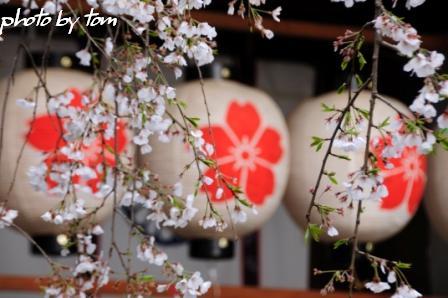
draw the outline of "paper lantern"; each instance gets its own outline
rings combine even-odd
[[[302,227],[306,226],[305,215],[311,199],[310,189],[315,185],[328,143],[318,152],[310,146],[312,135],[328,139],[333,131],[325,126],[325,120],[330,114],[322,112],[321,103],[341,109],[347,105],[347,94],[329,93],[313,99],[302,102],[290,116],[288,121],[291,137],[292,151],[291,172],[285,202],[287,209],[298,224]],[[388,188],[389,195],[380,202],[368,201],[363,202],[364,211],[362,217],[358,238],[362,241],[380,241],[388,238],[399,232],[411,219],[418,207],[422,197],[426,180],[426,159],[413,148],[405,148],[402,158],[389,160],[395,165],[394,169],[386,169],[382,163],[377,164],[385,178],[385,184]],[[335,178],[340,184],[348,179],[347,175],[360,169],[364,159],[364,149],[358,152],[349,154],[350,161],[330,157],[326,169],[337,173]],[[322,238],[326,241],[351,237],[353,233],[356,219],[356,207],[352,209],[345,209],[344,217],[334,214],[331,217],[333,225],[339,230],[339,236],[335,238],[329,238],[326,234]],[[380,123],[387,117],[393,119],[397,116],[393,110],[381,101],[377,100],[374,116],[374,123]],[[342,207],[342,203],[338,201],[333,192],[329,192],[318,198],[315,202],[334,207]],[[357,107],[368,110],[369,106],[370,93],[364,91],[358,98],[356,102]],[[320,217],[314,207],[312,215],[312,223],[320,223]],[[389,100],[403,112],[407,111],[407,107],[395,100]],[[344,155],[348,153],[334,149],[334,153]],[[374,129],[372,133],[374,138],[379,137],[379,133]],[[324,176],[323,188],[328,185]],[[334,187],[343,190],[343,186],[339,185]]]
[[[196,223],[205,215],[206,199],[203,189],[196,199],[195,204],[199,211],[188,227],[180,231],[183,237],[205,238],[232,237],[249,233],[256,230],[271,217],[279,205],[286,187],[289,164],[289,143],[286,123],[280,110],[268,95],[256,89],[234,82],[223,80],[205,80],[205,91],[211,114],[211,125],[216,145],[217,162],[223,174],[237,179],[237,183],[243,190],[248,200],[256,206],[259,215],[254,215],[250,209],[246,210],[247,222],[235,225],[233,231],[226,205],[233,206],[230,192],[226,191],[220,200],[215,197],[217,186],[213,183],[208,189],[215,206],[230,225],[223,233],[217,233],[212,229],[205,230]],[[177,182],[184,166],[192,161],[193,154],[182,141],[182,137],[175,137],[168,145],[154,141],[152,153],[143,158],[145,164],[154,173],[159,173],[161,182],[172,184]],[[200,126],[204,133],[204,138],[209,138],[206,111],[199,81],[194,81],[177,88],[177,97],[187,103],[186,115],[200,117]],[[191,167],[183,177],[181,181],[184,187],[184,194],[193,193],[198,173],[195,167]],[[206,170],[205,175],[215,177],[211,170]]]
[[[33,109],[24,109],[16,104],[17,99],[34,95],[33,88],[38,85],[38,79],[34,72],[30,70],[17,74],[10,92],[5,119],[4,140],[0,172],[1,172],[0,188],[1,200],[8,199],[8,207],[20,211],[15,223],[33,236],[63,233],[67,226],[47,223],[42,220],[41,215],[45,212],[59,205],[61,198],[50,193],[55,184],[50,178],[47,182],[48,193],[37,192],[32,188],[27,174],[30,166],[36,166],[45,158],[46,164],[57,163],[59,157],[52,155],[45,157],[44,153],[51,152],[64,145],[64,141],[60,139],[62,129],[56,116],[49,113],[46,107],[46,97],[42,89],[39,93],[36,115],[33,121]],[[69,89],[73,96],[70,105],[76,108],[82,108],[82,93],[90,88],[93,81],[90,75],[77,71],[57,69],[48,69],[46,73],[47,88],[51,94],[59,94]],[[104,161],[107,164],[115,161],[113,154],[102,148],[101,138],[99,136],[90,146],[82,149],[84,156],[82,162],[92,168]],[[81,192],[77,195],[82,197],[85,201],[85,207],[88,211],[100,205],[103,200],[93,195],[97,192],[98,178],[85,181],[78,179],[74,183],[90,189],[92,193]],[[112,213],[112,200],[107,200],[105,206],[95,215],[95,221],[99,222]],[[118,148],[120,153],[124,151],[128,141],[124,126],[120,125],[118,132]],[[12,180],[21,148],[26,139],[27,143],[17,169],[15,185],[10,195],[6,197],[7,192]],[[0,90],[1,94],[5,94],[6,80],[1,83]],[[109,146],[114,147],[114,140],[106,142]]]
[[[427,195],[425,199],[425,206],[428,212],[429,218],[431,223],[434,228],[442,238],[448,241],[448,215],[447,211],[448,205],[448,184],[446,181],[446,176],[448,172],[448,152],[440,146],[436,149],[436,153],[430,156],[428,160],[428,180]]]

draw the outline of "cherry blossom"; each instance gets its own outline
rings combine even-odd
[[[84,50],[79,51],[76,53],[76,57],[79,58],[80,62],[81,65],[86,66],[90,66],[91,60],[91,56],[90,52],[86,49],[82,49]]]
[[[17,105],[25,109],[31,109],[35,107],[36,106],[35,102],[31,101],[32,100],[25,99],[21,98],[23,99],[17,99],[16,102]]]
[[[211,282],[209,281],[204,281],[199,272],[194,272],[189,279],[183,279],[176,283],[176,288],[179,292],[183,294],[185,298],[192,298],[198,296],[204,295],[208,291],[211,286]]]
[[[112,52],[114,48],[114,44],[113,43],[112,38],[108,37],[107,39],[106,37],[105,46],[105,53],[109,56],[111,56]]]
[[[0,206],[0,229],[2,229],[11,225],[14,219],[18,216],[18,212],[17,210],[9,209],[1,205]]]
[[[367,175],[361,172],[352,174],[352,179],[348,182],[344,182],[344,186],[348,195],[351,199],[355,201],[368,200],[378,201],[388,196],[388,190],[384,183],[384,178],[379,174],[373,174]]]
[[[407,10],[408,9],[414,8],[423,4],[426,0],[407,0],[406,3]]]
[[[397,42],[397,50],[403,55],[408,57],[412,57],[416,51],[420,49],[420,46],[422,42],[415,28],[414,28],[409,24],[405,23],[400,19],[395,16],[387,14],[382,14],[376,18],[374,26],[383,36],[388,37]]]
[[[231,212],[231,216],[233,221],[235,224],[242,223],[246,222],[247,220],[247,215],[239,206],[235,206],[234,210]]]
[[[203,219],[202,218],[199,222],[199,226],[200,224],[204,229],[213,228],[217,226],[217,220],[213,217],[210,216],[210,217]]]
[[[150,264],[154,264],[158,266],[162,266],[168,258],[166,254],[158,249],[154,246],[155,238],[153,237],[148,238],[150,239],[146,239],[141,242],[137,248],[137,258],[145,262],[149,262]]]
[[[77,246],[79,257],[73,267],[64,266],[63,271],[71,270],[71,278],[63,280],[56,271],[49,284],[43,287],[46,297],[86,297],[89,290],[103,286],[108,282],[110,269],[95,245],[93,237],[104,233],[102,227],[91,222],[97,211],[87,207],[84,195],[93,195],[104,202],[108,197],[117,195],[117,189],[123,190],[124,196],[118,199],[121,206],[146,208],[149,212],[147,219],[155,222],[156,226],[186,227],[199,210],[192,205],[197,194],[184,194],[182,184],[165,185],[161,183],[157,174],[135,168],[133,158],[127,155],[127,129],[134,131],[132,142],[142,154],[152,154],[152,142],[169,143],[173,137],[179,135],[192,142],[187,144],[198,157],[212,159],[216,151],[211,141],[205,139],[203,128],[197,129],[192,123],[182,124],[189,117],[183,115],[177,119],[167,111],[167,105],[177,106],[182,112],[185,108],[176,97],[176,90],[166,82],[163,67],[173,72],[177,79],[182,75],[182,67],[189,65],[203,66],[214,61],[216,29],[208,23],[194,20],[190,11],[201,9],[210,4],[212,0],[152,1],[128,0],[124,1],[110,0],[103,1],[87,0],[87,5],[119,18],[127,28],[125,36],[112,35],[96,40],[86,33],[87,47],[75,53],[80,65],[98,67],[93,62],[100,52],[108,59],[105,68],[95,72],[93,90],[86,92],[70,89],[58,94],[48,94],[52,90],[45,90],[47,111],[29,120],[30,132],[27,136],[27,146],[43,155],[42,161],[28,168],[27,175],[34,189],[46,193],[60,202],[41,215],[42,221],[67,226]],[[243,147],[234,150],[254,149],[251,164],[239,165],[246,174],[255,167],[257,176],[245,175],[248,180],[265,179],[266,185],[261,192],[252,187],[250,191],[254,201],[261,203],[272,193],[275,178],[269,167],[277,162],[283,153],[278,135],[270,128],[258,122],[256,130],[247,135],[237,135]],[[136,256],[142,261],[159,266],[172,273],[170,284],[186,297],[193,297],[205,294],[212,285],[197,272],[192,274],[184,272],[182,265],[168,262],[166,254],[154,246],[154,238],[140,238]],[[220,184],[215,172],[200,167],[197,191],[213,188],[213,200],[229,199],[227,186]],[[252,25],[268,38],[273,38],[273,32],[263,27],[261,14],[269,15],[278,23],[282,9],[264,10],[260,8],[266,0],[252,0],[245,4],[250,6]],[[44,11],[55,14],[68,2],[47,0],[41,4],[31,0],[23,3],[24,7],[34,9],[42,6]],[[217,213],[214,217],[204,217],[203,227],[222,231],[228,226]],[[8,226],[17,215],[16,211],[0,207],[0,227]],[[37,105],[30,97],[15,101],[22,108],[35,109]],[[243,222],[248,215],[237,205],[232,215],[236,222]],[[276,145],[272,152],[266,152],[272,139]],[[125,46],[116,47],[115,40],[122,38]],[[111,249],[122,255],[115,242]],[[239,16],[248,15],[240,9]],[[151,41],[144,39],[151,34]],[[0,5],[9,1],[0,0]],[[130,268],[123,268],[129,274]]]
[[[404,67],[404,71],[415,73],[419,77],[423,77],[421,78],[427,77],[434,74],[439,67],[443,64],[444,60],[444,56],[436,51],[432,51],[428,53],[418,52]]]
[[[278,7],[272,11],[272,15],[273,19],[277,22],[280,22],[279,16],[280,16],[282,9],[282,7],[278,6],[280,7]]]
[[[365,283],[365,287],[375,293],[380,293],[386,290],[388,290],[390,289],[390,285],[388,283],[379,281],[374,281],[370,282]]]
[[[359,136],[354,136],[346,134],[342,134],[342,135],[335,139],[333,144],[334,148],[338,148],[346,152],[354,152],[359,150],[365,147],[365,140],[363,137]]]
[[[437,119],[437,121],[439,128],[444,129],[448,128],[448,113],[444,112],[446,113],[441,114]]]
[[[330,226],[327,230],[327,232],[328,236],[333,237],[338,236],[339,234],[338,230],[333,226]]]
[[[348,8],[352,7],[355,4],[353,3],[360,2],[364,2],[367,0],[330,0],[333,2],[344,2],[345,6]]]
[[[399,287],[398,286],[397,290],[394,295],[391,296],[391,298],[413,298],[424,297],[419,292],[407,285],[403,285]]]
[[[397,280],[395,271],[391,270],[388,275],[387,278],[388,283],[392,284],[396,282]]]

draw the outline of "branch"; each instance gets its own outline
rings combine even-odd
[[[370,84],[371,78],[368,78],[363,84],[353,95],[354,96],[350,96],[349,100],[346,106],[342,111],[336,127],[333,132],[331,137],[329,139],[329,144],[323,160],[319,174],[315,185],[313,189],[312,198],[308,207],[306,215],[306,219],[308,224],[310,223],[311,219],[311,213],[312,209],[316,206],[315,201],[316,201],[317,193],[321,183],[322,178],[325,172],[327,162],[330,155],[332,155],[332,147],[337,134],[340,129],[343,122],[344,116],[350,109],[353,105],[358,97],[365,88]]]
[[[372,84],[372,91],[370,100],[369,119],[366,136],[366,142],[364,158],[364,163],[362,169],[367,175],[368,172],[368,166],[370,151],[370,145],[371,133],[373,125],[373,119],[376,99],[378,92],[378,76],[379,56],[381,41],[381,35],[375,30],[374,42],[374,46],[372,58],[372,68],[371,72]],[[349,270],[353,277],[355,276],[355,271],[356,253],[358,249],[359,233],[359,228],[362,209],[362,200],[360,200],[357,205],[356,220],[353,238],[353,243],[351,259]],[[380,16],[382,9],[382,0],[375,0],[375,17]],[[349,297],[352,298],[355,278],[352,278],[349,285]]]

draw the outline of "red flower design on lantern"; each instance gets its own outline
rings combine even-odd
[[[384,179],[384,183],[388,189],[389,195],[381,201],[381,209],[391,210],[400,206],[404,203],[407,203],[407,209],[409,214],[413,214],[417,209],[422,198],[426,182],[426,175],[427,161],[425,156],[419,153],[415,147],[405,147],[400,158],[391,158],[387,160],[395,167],[388,169],[383,160],[378,159],[377,165],[381,172]],[[384,147],[384,143],[390,142],[390,138],[385,141],[380,141],[377,145],[373,147],[372,151],[378,158],[380,154]]]
[[[245,193],[249,201],[257,205],[262,205],[268,197],[273,194],[276,181],[273,169],[283,156],[283,149],[281,146],[281,136],[279,132],[273,128],[264,126],[256,107],[251,103],[243,103],[243,105],[234,99],[229,105],[226,114],[225,123],[221,125],[211,125],[212,139],[210,135],[208,126],[202,128],[206,142],[213,143],[214,140],[216,144],[215,157],[221,173],[227,177],[236,178],[236,182]],[[204,186],[211,196],[211,198],[214,202],[231,199],[233,194],[225,188],[223,196],[220,200],[216,198],[216,192],[218,185],[215,178],[214,183],[208,186]],[[215,177],[216,173],[213,169],[208,169],[205,175],[211,177]]]
[[[60,151],[67,144],[62,136],[67,132],[64,127],[65,119],[59,118],[55,115],[46,113],[42,115],[38,115],[33,119],[29,121],[30,130],[26,137],[28,144],[42,153],[46,154],[45,163],[50,168],[54,165],[73,161]],[[98,184],[104,177],[104,170],[99,167],[101,165],[112,167],[115,165],[115,159],[113,151],[115,147],[115,138],[105,140],[103,133],[99,133],[97,137],[89,146],[81,145],[80,150],[84,156],[82,164],[95,170],[97,177],[84,182],[79,176],[73,175],[71,181],[75,184],[87,186],[95,193],[98,191]],[[117,129],[117,149],[118,153],[122,153],[125,149],[128,141],[127,140],[124,123],[119,122]],[[79,109],[89,109],[82,102],[83,94],[78,90],[74,88],[68,90],[74,96],[69,105]],[[48,174],[47,179],[47,185],[49,190],[56,187],[57,183],[52,181]]]

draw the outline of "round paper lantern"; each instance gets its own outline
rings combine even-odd
[[[323,138],[330,138],[333,131],[325,126],[325,119],[330,115],[322,111],[321,102],[342,110],[347,104],[347,94],[329,93],[314,99],[302,102],[290,116],[288,121],[291,137],[292,151],[291,172],[285,202],[287,209],[298,224],[303,227],[307,226],[305,217],[311,198],[309,190],[315,186],[328,143],[317,153],[310,145],[312,136],[317,136]],[[426,158],[417,152],[416,148],[405,148],[402,158],[389,160],[396,166],[392,169],[387,169],[382,162],[377,165],[380,169],[390,194],[381,201],[363,201],[364,210],[360,226],[359,237],[360,241],[380,241],[388,238],[399,232],[411,219],[418,207],[422,197],[426,180]],[[342,182],[347,180],[348,174],[358,171],[362,166],[364,158],[364,150],[348,154],[350,161],[330,157],[327,163],[326,170],[336,173],[335,179],[341,184],[332,188],[343,190]],[[356,203],[353,209],[346,208],[344,216],[331,214],[332,223],[339,232],[339,237],[329,238],[325,233],[322,240],[327,241],[351,237],[353,233],[356,219]],[[377,99],[373,122],[379,124],[387,117],[393,119],[397,116],[393,110]],[[333,192],[327,192],[321,198],[319,193],[316,203],[322,204],[338,208],[343,206],[335,196]],[[357,107],[368,110],[369,106],[370,92],[362,92],[356,102]],[[313,208],[312,223],[320,223],[320,217],[317,211]],[[402,111],[407,111],[407,107],[395,100],[389,100]],[[333,148],[334,153],[347,156],[347,153]],[[378,131],[374,128],[371,133],[374,138],[379,137]],[[324,176],[321,191],[327,184],[328,179]]]
[[[446,176],[448,172],[448,153],[446,150],[439,146],[435,154],[431,155],[428,160],[429,165],[427,195],[425,199],[425,206],[428,212],[430,221],[432,225],[442,238],[448,241],[448,216],[447,212],[448,204],[448,184],[446,181]]]
[[[246,197],[257,208],[258,216],[247,208],[247,222],[238,224],[232,228],[227,207],[233,208],[232,195],[226,190],[220,200],[215,197],[217,188],[216,181],[207,187],[214,205],[230,226],[222,233],[217,233],[212,229],[204,229],[197,223],[205,215],[206,201],[205,190],[202,189],[194,204],[200,210],[188,227],[180,231],[182,236],[194,238],[211,238],[240,236],[254,231],[270,218],[279,205],[286,187],[289,165],[289,143],[287,127],[283,115],[272,99],[266,94],[256,89],[234,82],[223,80],[205,80],[205,91],[211,115],[211,127],[216,145],[216,157],[221,172],[228,177],[236,178]],[[193,193],[198,174],[196,167],[192,166],[180,181],[179,176],[185,166],[193,160],[193,153],[183,142],[182,137],[175,137],[169,144],[154,142],[152,153],[143,157],[144,164],[154,173],[159,174],[161,182],[172,184],[181,181],[184,187],[183,194]],[[208,131],[207,116],[200,83],[196,81],[185,84],[177,89],[177,98],[187,103],[186,115],[201,118],[200,127],[204,133],[205,140],[212,143]],[[205,176],[214,177],[214,171],[205,169]]]
[[[33,189],[29,181],[28,173],[30,166],[36,166],[46,157],[45,163],[50,164],[57,163],[62,157],[55,154],[43,155],[64,146],[64,141],[60,139],[61,127],[56,116],[48,112],[46,105],[46,97],[42,89],[39,93],[36,115],[33,121],[33,109],[24,109],[16,104],[16,99],[25,98],[34,94],[33,88],[38,85],[38,79],[34,72],[30,70],[17,74],[10,92],[5,119],[4,140],[1,164],[0,195],[2,200],[8,200],[8,207],[20,211],[15,223],[33,236],[55,234],[62,232],[68,227],[44,222],[41,215],[47,211],[58,206],[62,198],[51,194],[51,189],[55,187],[55,183],[48,178],[47,183],[48,193],[38,192]],[[47,88],[51,94],[59,94],[69,89],[73,96],[70,105],[76,108],[83,108],[82,97],[84,92],[92,86],[92,76],[78,71],[55,69],[48,69],[46,75]],[[104,162],[108,164],[115,162],[113,154],[104,149],[105,145],[114,147],[114,141],[110,139],[104,146],[100,136],[88,147],[83,148],[84,158],[81,162],[92,168]],[[74,183],[89,189],[89,192],[79,192],[77,196],[85,200],[85,207],[88,212],[102,203],[102,197],[96,197],[98,178],[85,181],[80,178],[74,177]],[[112,200],[107,200],[105,206],[95,215],[95,221],[100,221],[112,213]],[[128,140],[123,124],[118,131],[118,148],[120,153],[124,151]],[[14,188],[8,197],[6,197],[12,180],[21,148],[26,140],[27,142],[18,166]],[[6,79],[0,84],[0,93],[5,95]]]

